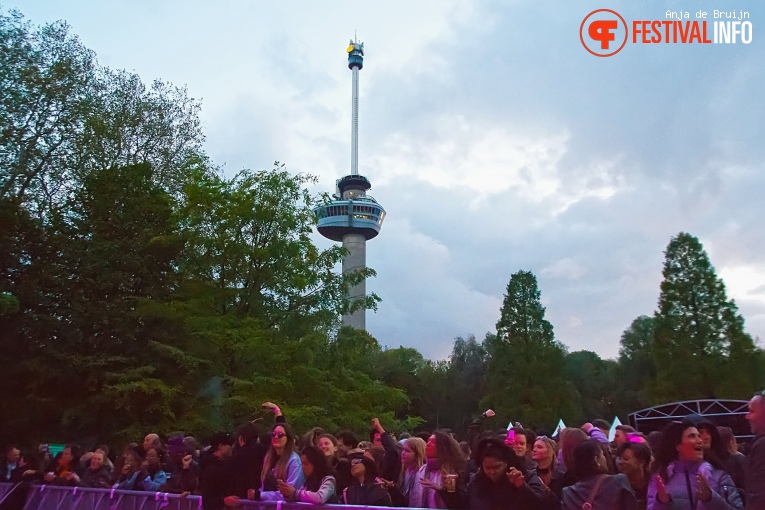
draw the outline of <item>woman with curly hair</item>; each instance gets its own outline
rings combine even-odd
[[[450,484],[455,483],[455,477],[463,486],[466,482],[465,477],[465,461],[458,442],[446,430],[438,429],[430,436],[425,448],[425,463],[419,470],[410,494],[410,501],[412,506],[420,508],[447,508],[441,493]],[[449,488],[451,492],[454,488]]]

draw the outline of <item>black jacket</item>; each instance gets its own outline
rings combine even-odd
[[[342,499],[345,504],[350,505],[381,506],[391,506],[391,498],[387,491],[380,486],[373,483],[368,483],[361,485],[355,481],[347,487],[343,493]]]
[[[765,435],[760,435],[756,437],[751,449],[746,459],[745,471],[746,475],[746,497],[745,501],[747,510],[765,510]]]
[[[212,454],[205,462],[202,467],[200,482],[200,489],[204,510],[220,510],[224,508],[224,498],[233,494],[231,486],[232,476],[231,466],[229,460],[223,460]]]
[[[525,475],[527,481],[520,487],[514,487],[505,475],[496,482],[491,481],[480,469],[466,486],[460,484],[456,493],[439,492],[449,509],[483,510],[544,510],[557,508],[557,499],[554,495],[544,498],[539,495],[543,490],[543,484],[533,472]]]

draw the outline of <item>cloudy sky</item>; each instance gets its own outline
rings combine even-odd
[[[35,24],[64,18],[104,65],[136,71],[147,82],[157,78],[188,87],[189,95],[201,99],[208,155],[232,174],[243,167],[264,169],[281,160],[292,172],[307,172],[320,177],[320,190],[333,191],[335,179],[350,172],[350,77],[344,49],[355,30],[365,45],[365,66],[361,73],[359,168],[373,183],[371,193],[388,211],[381,235],[367,245],[367,264],[379,273],[367,286],[384,299],[377,313],[367,315],[368,330],[385,346],[413,346],[432,359],[447,357],[455,337],[493,331],[510,274],[523,269],[537,274],[544,304],[558,338],[572,350],[590,349],[605,357],[617,356],[621,334],[634,318],[656,310],[664,251],[671,237],[684,230],[700,238],[754,336],[765,340],[765,205],[765,97],[765,6],[753,0],[468,1],[458,0],[362,2],[225,0],[217,2],[162,0],[9,0],[1,6],[20,9]],[[662,20],[667,10],[689,12],[692,20],[697,10],[748,10],[754,38],[749,45],[628,45],[612,58],[596,58],[581,47],[579,26],[590,10],[612,8],[626,19]]]

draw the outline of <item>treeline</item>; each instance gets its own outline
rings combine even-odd
[[[588,351],[568,353],[546,320],[534,274],[522,271],[511,276],[497,331],[480,340],[458,338],[448,361],[429,361],[412,348],[383,349],[368,333],[339,328],[339,317],[347,310],[346,291],[358,279],[375,273],[340,275],[335,269],[344,254],[340,246],[320,251],[308,238],[315,224],[311,208],[324,198],[307,192],[313,177],[288,173],[284,166],[225,177],[204,153],[198,103],[185,90],[160,81],[147,86],[136,74],[103,68],[63,22],[35,27],[14,11],[0,14],[0,346],[4,358],[0,378],[0,442],[130,440],[151,431],[167,434],[178,430],[204,435],[261,415],[260,402],[278,401],[298,430],[316,426],[366,431],[371,416],[378,416],[393,430],[446,426],[461,431],[479,411],[492,406],[500,418],[551,428],[559,418],[573,422],[625,413],[653,403],[695,397],[746,397],[763,383],[765,362],[697,239],[682,233],[669,244],[659,306],[653,317],[640,317],[624,332],[619,360],[604,360]],[[363,305],[374,309],[378,297],[373,295]]]

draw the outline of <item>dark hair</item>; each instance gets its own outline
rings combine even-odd
[[[258,431],[256,426],[251,422],[246,422],[239,427],[237,431],[238,435],[242,440],[245,445],[250,445],[256,443],[258,438]]]
[[[661,476],[666,479],[667,475],[667,467],[673,462],[678,459],[678,452],[676,448],[682,441],[684,431],[691,427],[699,429],[697,424],[691,421],[684,419],[685,420],[671,422],[662,430],[662,439],[658,447],[654,452],[656,460],[656,467]],[[724,469],[718,457],[713,451],[709,456],[706,451],[704,459],[717,469]]]
[[[441,468],[447,473],[458,473],[462,472],[465,464],[459,444],[449,432],[444,429],[438,429],[432,433],[435,437],[436,451],[437,458],[440,460]]]
[[[301,447],[318,446],[318,441],[321,435],[325,433],[324,429],[320,427],[313,427],[301,437],[299,442]]]
[[[727,450],[731,442],[737,440],[731,428],[726,426],[719,426],[717,427],[721,441],[721,442]]]
[[[341,430],[334,434],[338,441],[344,445],[349,448],[354,448],[358,445],[359,441],[357,436],[353,433],[349,431],[345,430]]]
[[[625,433],[634,433],[637,431],[631,426],[621,424],[623,425],[617,425],[614,430],[618,430],[621,431]]]
[[[493,458],[508,462],[513,455],[511,456],[510,448],[500,440],[495,438],[483,438],[478,441],[475,452],[475,458],[476,464],[480,467],[485,458]]]
[[[559,440],[558,445],[561,452],[564,465],[567,471],[574,472],[574,461],[573,452],[576,446],[588,439],[588,435],[582,429],[578,428],[567,427],[561,430],[559,434]]]
[[[590,477],[594,475],[603,473],[606,467],[604,466],[598,466],[595,460],[603,451],[598,440],[594,439],[589,439],[576,445],[573,451],[574,474],[579,481]]]
[[[233,442],[231,435],[225,432],[218,432],[211,437],[210,441],[210,445],[213,453],[218,450],[220,445],[231,445]]]
[[[313,467],[313,474],[305,479],[305,487],[310,491],[315,492],[319,490],[323,478],[333,473],[327,462],[322,451],[317,446],[308,446],[303,449],[300,456],[304,456]]]
[[[373,461],[367,457],[361,457],[361,461],[365,468],[365,479],[368,483],[371,479],[373,482],[378,475],[378,470],[376,465],[374,461]]]
[[[650,475],[650,471],[652,459],[652,453],[648,445],[644,443],[634,442],[627,441],[619,446],[616,451],[616,456],[619,457],[627,450],[631,450],[635,458],[639,461],[647,480]]]
[[[591,422],[591,424],[595,427],[602,429],[609,430],[611,426],[606,420],[602,419],[596,419]]]
[[[488,484],[492,484],[483,469],[483,461],[487,458],[491,458],[499,460],[505,463],[509,468],[513,467],[517,469],[526,476],[527,475],[523,460],[515,455],[515,452],[500,439],[494,437],[490,438],[481,438],[476,445],[475,460],[478,469],[476,480],[482,490],[488,490]]]

